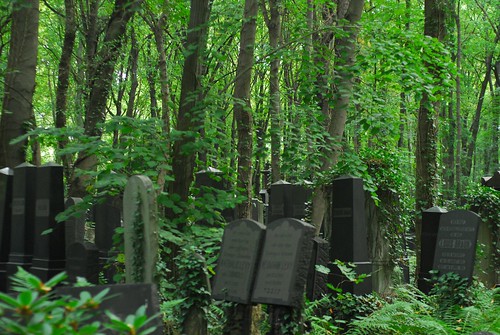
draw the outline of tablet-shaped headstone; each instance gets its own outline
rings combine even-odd
[[[478,231],[480,219],[478,215],[473,212],[464,210],[455,210],[441,215],[437,238],[437,242],[434,259],[433,269],[437,270],[442,274],[453,272],[464,278],[471,279],[473,273]]]
[[[256,280],[252,297],[252,302],[298,307],[302,304],[303,297],[310,263],[312,254],[313,240],[315,233],[315,228],[311,225],[297,219],[289,218],[285,218],[272,222],[267,226],[265,240]]]
[[[85,222],[86,220],[85,213],[79,210],[74,212],[74,214],[65,221],[65,229],[66,249],[68,249],[70,245],[76,242],[84,243],[85,233]],[[66,199],[65,206],[66,211],[71,207],[79,204],[83,201],[81,198],[71,197]]]
[[[124,241],[125,247],[125,259],[126,283],[153,283],[156,267],[158,251],[158,233],[157,210],[155,193],[152,182],[147,176],[141,175],[134,175],[128,179],[123,198]]]
[[[72,283],[76,282],[77,277],[83,277],[89,282],[97,285],[98,283],[100,269],[99,264],[99,253],[97,248],[94,244],[87,242],[74,242],[67,247],[66,271],[68,275],[68,280]]]
[[[261,249],[261,244],[263,239],[265,228],[261,223],[248,219],[242,219],[229,223],[225,228],[212,292],[212,297],[215,299],[225,300],[239,303],[248,304],[250,300],[253,281],[255,277],[255,271]]]

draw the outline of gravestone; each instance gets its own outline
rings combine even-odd
[[[65,240],[65,226],[64,222],[57,222],[55,218],[60,213],[64,211],[64,199],[63,166],[52,163],[49,163],[37,168],[36,201],[35,226],[34,231],[35,236],[34,247],[33,260],[30,272],[39,277],[42,281],[46,281],[55,275],[65,270],[66,247]]]
[[[230,223],[225,227],[220,254],[218,260],[212,293],[214,299],[230,301],[245,304],[249,304],[257,265],[264,235],[265,227],[260,223],[253,220],[245,219],[241,219]]]
[[[252,212],[252,219],[256,221],[264,224],[264,209],[265,205],[259,200],[254,198],[251,203],[252,209],[251,214]]]
[[[494,188],[496,190],[500,190],[500,171],[496,171],[493,175],[492,177],[483,177],[481,181],[484,186],[486,186]]]
[[[66,253],[67,257],[66,262],[66,271],[68,275],[68,282],[73,283],[77,282],[77,277],[83,277],[89,282],[97,285],[99,281],[99,274],[100,270],[99,263],[99,251],[93,243],[81,241],[83,242],[74,242],[67,247]]]
[[[268,216],[268,223],[283,218],[294,218],[302,220],[306,217],[306,211],[307,203],[310,199],[312,195],[312,191],[304,185],[292,184],[282,180],[281,180],[271,184],[270,194],[270,198]]]
[[[195,185],[199,190],[199,196],[202,197],[206,194],[212,194],[216,195],[217,191],[230,191],[230,185],[224,178],[224,173],[216,168],[209,167],[205,170],[200,171],[195,174]],[[224,208],[221,214],[226,222],[232,222],[235,218],[234,208]]]
[[[429,271],[433,269],[433,264],[435,253],[437,237],[440,219],[443,214],[447,213],[447,210],[437,207],[432,207],[422,212],[421,248],[420,253],[420,266],[417,283],[419,289],[427,295],[433,286],[429,281],[431,278]]]
[[[7,292],[7,264],[9,256],[11,241],[12,197],[13,175],[13,170],[9,168],[0,169],[0,292]]]
[[[252,297],[252,302],[257,303],[262,303],[300,308],[303,299],[313,247],[313,238],[315,234],[315,228],[309,224],[294,218],[284,218],[276,221],[272,222],[267,226],[262,254],[259,264]]]
[[[103,201],[94,205],[93,213],[95,225],[95,244],[99,251],[99,264],[105,278],[109,282],[113,282],[113,277],[116,272],[113,266],[110,266],[109,261],[116,253],[112,251],[113,245],[113,238],[116,228],[121,227],[121,207],[122,201],[119,196],[106,195]]]
[[[365,209],[365,193],[363,187],[363,179],[350,176],[344,176],[333,180],[332,188],[332,222],[330,243],[331,249],[330,259],[355,264],[356,275],[372,273],[372,263],[369,258],[367,228],[367,221]],[[330,283],[336,287],[340,287],[345,292],[349,292],[360,295],[372,292],[372,285],[370,277],[366,277],[362,283],[356,284],[347,280],[337,267],[333,265],[330,279]]]
[[[123,198],[124,241],[125,243],[125,261],[126,283],[136,283],[140,282],[149,283],[153,282],[155,273],[158,251],[158,228],[156,199],[152,181],[146,176],[140,175],[136,175],[129,178],[126,185]]]
[[[453,272],[470,281],[473,273],[478,230],[480,219],[478,215],[470,211],[462,210],[455,210],[441,215],[433,266],[433,269],[438,270],[441,275],[449,272]]]
[[[155,285],[147,284],[124,284],[122,285],[102,285],[90,287],[60,287],[56,289],[56,294],[60,296],[70,296],[76,298],[80,298],[80,293],[85,291],[94,296],[106,289],[110,289],[105,299],[98,307],[98,312],[95,317],[84,322],[90,323],[94,321],[99,321],[104,324],[109,320],[105,313],[106,309],[124,320],[129,315],[135,314],[139,307],[146,305],[146,314],[148,318],[160,314],[158,293]],[[157,335],[163,335],[163,327],[161,317],[158,316],[150,322],[146,328],[153,326],[156,327],[155,331],[148,334]],[[117,333],[108,331],[103,333],[109,335]]]
[[[84,212],[75,212],[74,215],[69,218],[65,221],[65,234],[66,248],[68,249],[69,246],[76,242],[83,243],[85,238],[85,226],[86,218]],[[66,210],[71,207],[80,204],[83,200],[80,198],[71,197],[66,200],[65,205]]]
[[[320,237],[313,237],[313,248],[307,283],[306,290],[306,295],[309,301],[313,301],[319,299],[328,292],[328,274],[318,271],[317,266],[321,266],[327,268],[329,267],[330,259],[330,247],[328,241]]]
[[[9,277],[16,273],[19,266],[28,271],[32,264],[34,240],[35,210],[36,206],[36,167],[28,163],[24,163],[14,168],[13,188],[11,232],[11,246],[7,268],[7,272]]]

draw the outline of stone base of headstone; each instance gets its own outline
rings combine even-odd
[[[373,261],[373,272],[371,278],[372,282],[373,290],[374,291],[382,295],[390,294],[393,284],[394,266],[389,262],[377,262]]]
[[[235,303],[230,305],[226,310],[228,322],[225,325],[223,331],[223,335],[251,335],[252,311],[252,306],[249,304],[239,304]]]
[[[58,274],[65,271],[65,260],[57,260],[37,259],[33,259],[33,263],[29,270],[29,272],[41,279],[42,281],[46,281]]]
[[[78,277],[84,277],[89,283],[98,284],[100,267],[99,266],[99,252],[96,246],[88,242],[81,243],[79,242],[75,242],[68,246],[67,251],[67,258],[66,269],[68,276],[68,281],[71,283],[75,283]]]
[[[7,268],[7,263],[3,262],[1,263],[0,264],[0,292],[6,292],[7,290],[8,279]]]

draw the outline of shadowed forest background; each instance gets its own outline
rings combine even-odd
[[[346,174],[361,177],[388,225],[385,238],[394,241],[391,254],[395,262],[401,256],[399,238],[406,236],[419,247],[420,211],[437,205],[453,209],[489,200],[498,235],[497,191],[481,188],[481,178],[499,171],[500,80],[500,0],[255,0],[236,1],[184,0],[13,0],[0,3],[0,90],[2,105],[0,128],[0,166],[14,167],[26,161],[36,165],[54,161],[64,166],[67,196],[82,197],[89,207],[105,195],[121,193],[129,176],[142,173],[153,180],[160,208],[162,260],[158,270],[166,279],[162,285],[166,292],[179,285],[178,275],[189,265],[174,261],[185,250],[200,249],[211,266],[222,232],[221,211],[234,207],[237,219],[250,217],[251,199],[259,196],[260,190],[279,180],[308,184],[314,192],[308,219],[320,234],[330,211],[328,187],[334,178]],[[194,186],[195,173],[210,168],[216,168],[231,187],[229,192],[216,192],[203,196]]]

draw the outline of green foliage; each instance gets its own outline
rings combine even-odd
[[[97,335],[106,330],[117,334],[146,335],[152,333],[156,328],[147,326],[157,316],[149,317],[145,314],[146,306],[140,307],[134,315],[128,315],[124,321],[106,310],[109,321],[103,323],[89,320],[98,313],[99,305],[105,300],[109,289],[106,289],[94,296],[85,291],[77,298],[66,296],[56,296],[53,292],[54,287],[62,282],[66,277],[65,273],[60,273],[45,283],[35,276],[20,268],[13,278],[13,289],[18,292],[16,297],[0,292],[0,331],[4,334],[35,335],[64,335],[68,334],[83,335]]]

